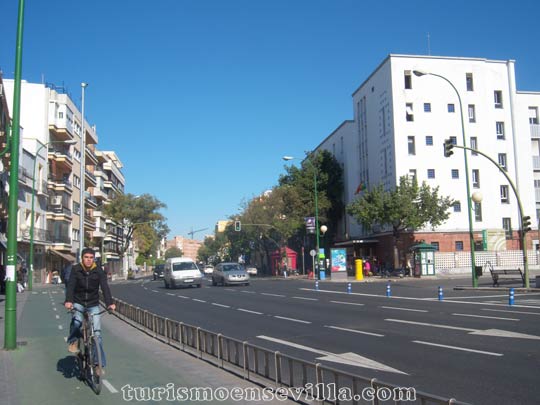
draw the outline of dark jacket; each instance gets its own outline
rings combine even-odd
[[[99,290],[100,286],[107,307],[113,303],[111,293],[108,284],[106,274],[100,266],[94,265],[91,271],[85,271],[80,263],[72,267],[66,292],[66,302],[72,302],[77,303],[86,307],[99,306]]]

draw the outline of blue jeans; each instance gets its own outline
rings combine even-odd
[[[81,328],[83,321],[83,312],[85,311],[85,307],[75,302],[72,306],[78,311],[74,311],[70,326],[70,333],[67,340],[68,345],[75,342],[80,338],[82,338]],[[100,311],[99,306],[87,307],[86,311],[93,316],[94,333],[98,340],[101,353],[102,362],[102,366],[105,367],[106,361],[105,353],[103,349],[101,330],[101,316],[97,315]],[[96,352],[91,355],[96,361]]]

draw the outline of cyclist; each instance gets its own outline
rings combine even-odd
[[[107,280],[107,277],[103,269],[94,262],[95,252],[89,248],[82,249],[81,262],[73,266],[67,287],[65,305],[68,310],[75,309],[70,326],[70,333],[67,340],[69,353],[78,353],[78,340],[81,336],[80,330],[83,320],[83,312],[86,311],[93,315],[94,331],[98,339],[102,357],[102,367],[106,366],[105,354],[103,350],[100,321],[99,310],[99,289],[101,288],[107,309],[113,311],[115,310]]]

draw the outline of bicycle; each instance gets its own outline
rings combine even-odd
[[[70,312],[74,310],[83,314],[83,322],[81,326],[81,332],[82,336],[79,340],[79,345],[80,349],[77,355],[79,373],[79,379],[90,384],[96,395],[100,394],[102,386],[102,377],[103,373],[102,360],[102,354],[100,349],[98,336],[95,335],[94,328],[93,316],[102,314],[110,311],[103,310],[91,316],[88,311],[81,311],[73,307]],[[83,347],[80,347],[81,339]]]

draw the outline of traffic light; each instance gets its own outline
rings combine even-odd
[[[523,216],[522,219],[522,231],[525,233],[531,231],[531,217],[529,216]]]
[[[235,231],[239,232],[240,230],[241,232],[241,221],[235,221]]]
[[[445,157],[449,157],[454,153],[452,149],[453,149],[454,145],[451,139],[445,139],[444,144],[444,155]]]

